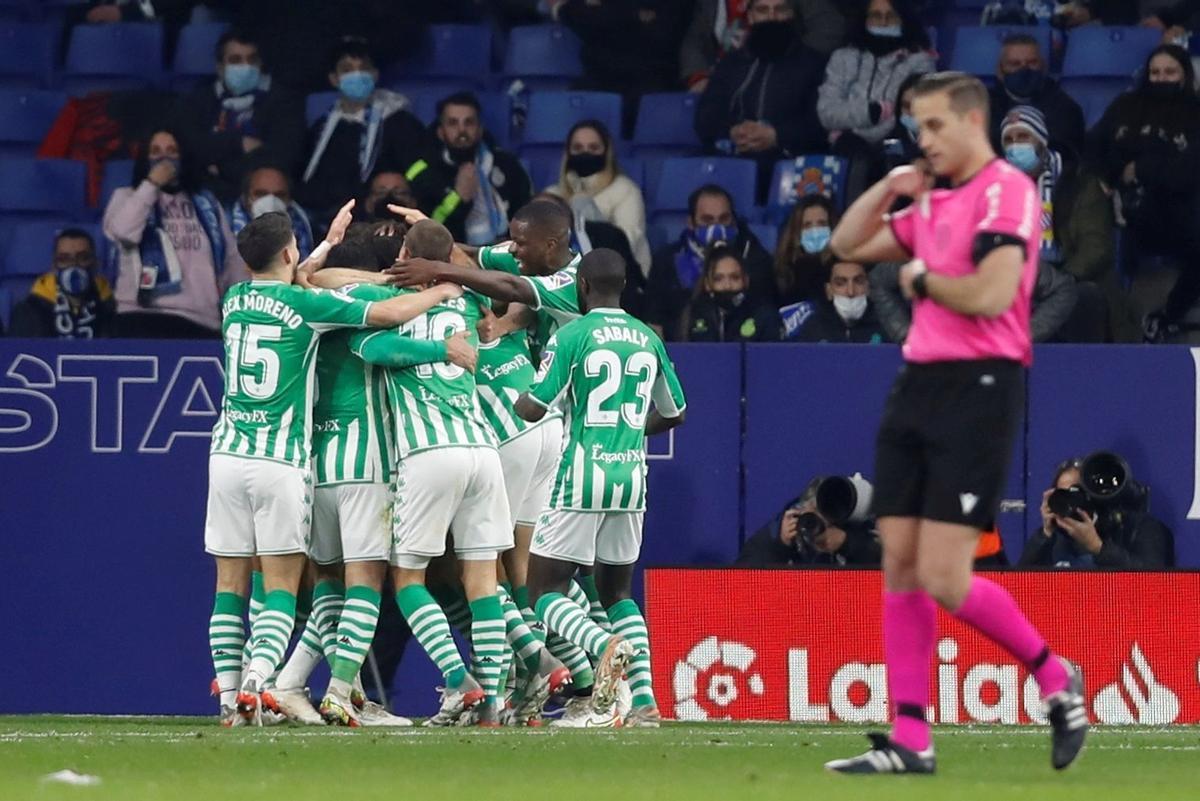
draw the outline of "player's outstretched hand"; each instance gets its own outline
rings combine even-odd
[[[894,194],[905,197],[915,198],[927,190],[926,175],[916,167],[909,165],[904,165],[892,169],[887,176],[888,187]]]
[[[356,203],[355,199],[351,199],[339,209],[330,225],[325,241],[332,245],[340,244],[343,239],[348,228],[352,222],[352,212]]]
[[[388,280],[391,284],[404,287],[419,286],[427,286],[436,280],[438,263],[419,258],[404,260],[399,260],[391,267],[383,271],[389,276]]]
[[[427,215],[418,209],[392,204],[387,204],[387,210],[402,217],[409,226],[413,225],[417,222],[428,219]]]
[[[460,331],[445,340],[448,361],[471,372],[475,372],[477,360],[477,350],[469,344],[466,331]]]

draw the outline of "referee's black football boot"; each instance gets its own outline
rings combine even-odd
[[[1060,658],[1069,675],[1068,688],[1048,696],[1045,700],[1048,719],[1052,727],[1052,765],[1057,770],[1063,770],[1074,762],[1082,751],[1089,728],[1085,699],[1083,675],[1077,667],[1068,661]]]
[[[925,751],[917,752],[892,742],[887,735],[880,733],[870,733],[866,735],[871,742],[872,749],[856,757],[827,762],[824,766],[827,771],[846,774],[934,774],[936,770],[936,760],[932,746]]]

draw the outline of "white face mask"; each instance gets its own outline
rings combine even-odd
[[[256,219],[264,214],[271,212],[280,212],[287,213],[289,207],[280,197],[269,194],[256,199],[250,209],[252,217]]]
[[[864,316],[869,301],[866,295],[848,297],[840,295],[834,295],[833,302],[835,309],[843,320],[848,323],[856,322]]]

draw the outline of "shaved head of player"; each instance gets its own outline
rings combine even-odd
[[[441,262],[448,262],[454,245],[453,237],[445,226],[433,220],[426,219],[416,222],[407,234],[399,258],[403,260],[414,258],[421,258]]]
[[[282,212],[269,212],[251,221],[237,235],[238,252],[257,280],[271,276],[290,284],[301,259],[289,216]]]
[[[626,274],[626,264],[620,254],[611,249],[601,248],[590,252],[583,256],[578,267],[577,289],[580,312],[585,313],[594,308],[620,308],[620,299],[625,286]]]

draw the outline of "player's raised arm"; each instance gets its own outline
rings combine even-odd
[[[392,283],[401,286],[425,286],[431,283],[449,282],[459,284],[496,300],[521,303],[536,307],[537,296],[531,284],[522,277],[499,271],[462,267],[444,262],[415,258],[401,261],[384,272]]]
[[[372,303],[366,318],[367,325],[380,328],[392,328],[403,324],[442,302],[461,297],[463,292],[462,287],[455,284],[441,284],[414,294],[406,294],[384,301]]]
[[[915,260],[903,266],[900,273],[901,287],[906,297],[928,297],[943,306],[959,313],[992,319],[1000,316],[1011,307],[1019,288],[1025,257],[1024,246],[1011,242],[1002,242],[983,257],[974,273],[955,277],[929,273],[922,262]]]
[[[326,237],[298,267],[295,278],[297,283],[308,288],[312,286],[326,286],[322,284],[315,284],[312,280],[313,274],[321,268],[331,249],[343,240],[346,232],[352,221],[352,211],[357,201],[351,199],[338,211],[330,225]]]
[[[902,261],[910,258],[911,254],[897,236],[888,220],[888,212],[898,198],[904,196],[916,198],[926,190],[926,176],[913,166],[901,166],[891,171],[888,175],[865,192],[848,208],[833,232],[830,245],[832,251],[844,260],[863,263]]]
[[[422,340],[400,335],[391,331],[361,331],[351,337],[350,348],[353,353],[369,363],[394,369],[402,369],[428,363],[448,362],[474,372],[477,360],[477,350],[469,344],[466,332],[460,332],[442,341]]]

